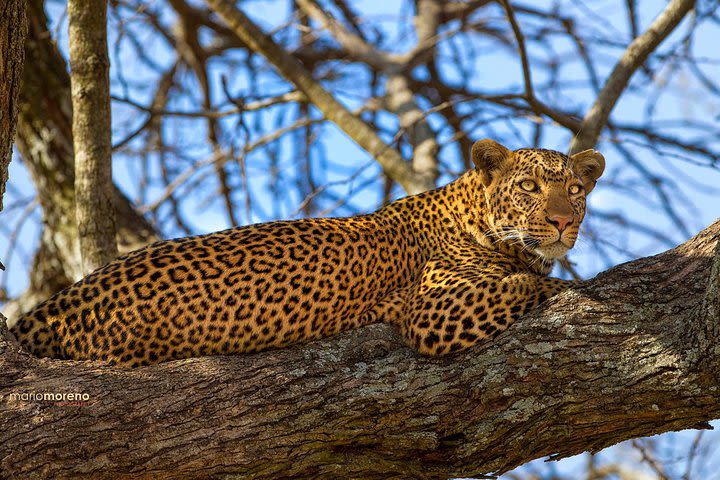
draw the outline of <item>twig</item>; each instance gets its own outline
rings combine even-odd
[[[653,452],[640,440],[632,440],[631,444],[640,454],[643,462],[644,462],[654,471],[658,478],[658,480],[670,480],[659,461],[655,458]]]

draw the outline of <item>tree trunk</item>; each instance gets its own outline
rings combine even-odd
[[[29,29],[25,49],[26,61],[20,94],[20,113],[18,117],[16,145],[37,189],[39,202],[42,208],[44,227],[40,244],[30,271],[30,287],[18,298],[6,304],[5,312],[11,321],[36,304],[82,277],[78,230],[75,216],[74,165],[70,80],[66,64],[48,30],[42,0],[27,0]],[[128,252],[158,239],[153,226],[135,210],[127,197],[113,184],[112,189],[117,219],[117,241],[121,252]]]
[[[0,79],[3,79],[0,83],[0,212],[3,208],[3,198],[8,178],[8,167],[11,160],[18,110],[18,98],[20,90],[20,80],[22,75],[24,56],[24,43],[27,29],[24,0],[8,0],[0,9]]]
[[[626,439],[688,428],[708,428],[707,421],[720,416],[720,220],[688,242],[663,254],[621,265],[541,305],[489,344],[443,359],[423,358],[401,344],[398,334],[386,325],[371,326],[322,341],[252,355],[188,359],[132,370],[118,370],[98,363],[37,359],[21,352],[15,342],[0,348],[0,478],[194,478],[227,475],[231,478],[446,478],[501,473],[539,457],[562,458],[588,450],[596,451]],[[87,394],[79,399],[31,400],[29,394]]]
[[[70,0],[68,6],[69,30],[69,44],[73,114],[72,132],[75,155],[75,197],[83,273],[88,274],[117,257],[115,217],[112,193],[112,165],[111,120],[109,82],[109,59],[107,49],[107,1],[89,0]]]

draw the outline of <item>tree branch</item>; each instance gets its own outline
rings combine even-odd
[[[442,360],[422,357],[402,345],[398,335],[388,326],[376,325],[314,343],[252,355],[188,359],[134,370],[117,370],[98,363],[37,359],[21,352],[16,343],[8,341],[0,358],[0,445],[11,445],[0,459],[1,477],[188,478],[236,474],[256,478],[360,476],[364,478],[446,478],[505,472],[532,459],[547,456],[558,459],[588,450],[593,452],[627,439],[687,428],[707,428],[706,421],[720,417],[720,357],[715,336],[700,334],[719,331],[717,309],[706,309],[707,315],[697,315],[719,271],[720,220],[686,243],[662,254],[621,265],[543,304],[489,344]],[[73,408],[57,400],[27,400],[28,394],[43,393],[89,395]]]
[[[557,111],[547,106],[536,97],[533,86],[531,71],[527,54],[524,37],[515,16],[512,8],[507,0],[500,0],[505,10],[506,15],[516,38],[517,46],[522,68],[525,94],[525,99],[534,112],[538,115],[544,115],[552,119],[562,125],[567,126],[573,121]]]
[[[361,147],[377,160],[387,175],[399,184],[409,193],[418,193],[435,187],[422,177],[417,177],[409,164],[405,162],[398,152],[383,141],[374,130],[353,114],[318,83],[304,68],[301,64],[261,30],[229,0],[208,0],[208,5],[218,13],[243,43],[247,44],[252,50],[265,56],[281,74],[303,92],[310,102],[323,113],[326,118],[334,123]]]
[[[638,68],[642,66],[648,57],[677,26],[685,16],[695,5],[695,0],[672,0],[644,33],[634,39],[625,51],[613,69],[595,102],[583,120],[579,133],[572,141],[569,153],[573,153],[594,147],[602,130],[606,125],[612,110],[629,83],[631,77]]]
[[[320,24],[324,29],[328,30],[342,47],[346,51],[353,57],[367,63],[369,65],[378,70],[387,70],[398,69],[404,60],[401,56],[380,51],[368,43],[358,35],[348,30],[330,15],[330,13],[321,8],[314,0],[296,0],[297,5],[309,16]]]
[[[27,29],[25,10],[25,2],[21,0],[10,0],[6,5],[0,8],[0,76],[3,80],[0,84],[0,212],[3,208],[3,197],[8,176],[8,169],[11,159],[18,112],[18,99],[20,91],[20,80],[22,75],[24,59],[24,45]]]
[[[413,170],[418,177],[423,179],[424,183],[435,185],[439,175],[437,153],[439,149],[435,133],[430,126],[426,117],[426,113],[422,111],[415,101],[414,94],[410,88],[406,77],[399,72],[390,76],[387,81],[386,98],[387,108],[398,116],[401,129],[407,130],[410,135],[410,142],[413,147]]]
[[[70,0],[68,6],[69,28],[69,44],[73,114],[72,121],[73,143],[75,155],[75,198],[83,272],[87,274],[106,264],[118,255],[113,195],[111,125],[109,68],[110,64],[107,51],[107,3],[93,0]]]

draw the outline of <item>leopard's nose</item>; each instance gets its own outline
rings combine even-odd
[[[573,216],[563,215],[553,215],[545,218],[546,220],[557,228],[559,232],[563,232],[569,224],[571,224],[573,220]]]

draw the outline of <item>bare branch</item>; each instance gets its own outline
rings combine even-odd
[[[106,28],[107,4],[93,0],[69,0],[69,40],[73,113],[73,143],[75,154],[75,197],[83,270],[87,274],[104,265],[116,257],[118,253],[116,239],[115,213],[113,199],[111,130],[109,87],[109,65]]]
[[[410,136],[413,147],[413,169],[418,177],[423,178],[423,182],[434,185],[439,175],[437,157],[438,145],[435,133],[430,127],[426,119],[426,114],[419,108],[409,87],[406,77],[402,74],[395,74],[388,77],[386,89],[387,93],[386,102],[389,110],[397,114],[399,118],[401,128],[410,132]]]
[[[124,103],[147,113],[152,117],[159,116],[175,117],[198,118],[211,118],[218,119],[251,111],[260,110],[268,107],[285,103],[301,102],[305,100],[304,95],[300,92],[292,91],[287,93],[253,102],[242,103],[240,106],[219,111],[214,109],[195,111],[191,111],[169,110],[155,107],[155,105],[147,106],[129,98],[111,96],[113,101]]]
[[[305,71],[302,65],[279,46],[228,0],[208,0],[208,4],[222,17],[240,39],[254,50],[264,55],[278,70],[284,76],[298,87],[306,96],[328,119],[334,123],[359,145],[378,161],[387,175],[398,183],[409,193],[418,193],[434,187],[434,185],[421,178],[417,178],[411,167],[405,162],[398,152],[391,148],[370,128],[340,103]]]
[[[695,5],[695,0],[671,0],[646,31],[641,35],[633,40],[621,57],[610,74],[595,102],[583,120],[579,133],[573,140],[570,147],[570,152],[575,153],[595,146],[601,131],[605,128],[612,110],[627,86],[633,73],[645,62],[648,57],[677,26],[685,16]]]
[[[5,305],[5,312],[11,321],[21,313],[82,277],[75,212],[73,141],[71,127],[71,91],[67,65],[47,29],[42,0],[29,0],[27,4],[29,23],[28,40],[25,44],[26,59],[20,95],[21,108],[18,120],[16,144],[24,165],[29,171],[35,185],[43,212],[43,228],[38,249],[35,254],[29,273],[30,287],[18,297]],[[114,184],[112,191],[118,223],[118,245],[124,253],[158,239],[157,233],[151,224],[134,210],[129,200]]]
[[[531,71],[526,49],[524,36],[517,22],[512,8],[507,0],[500,0],[503,6],[516,38],[517,44],[522,66],[525,92],[525,99],[537,115],[545,115],[563,125],[570,125],[572,120],[554,110],[538,100],[535,94],[532,81]]]
[[[347,30],[326,11],[322,8],[313,0],[295,0],[299,7],[308,15],[322,25],[323,28],[327,29],[348,53],[354,58],[359,59],[380,70],[388,70],[397,69],[403,62],[402,57],[384,52],[380,51],[366,42],[363,38],[356,34]]]

